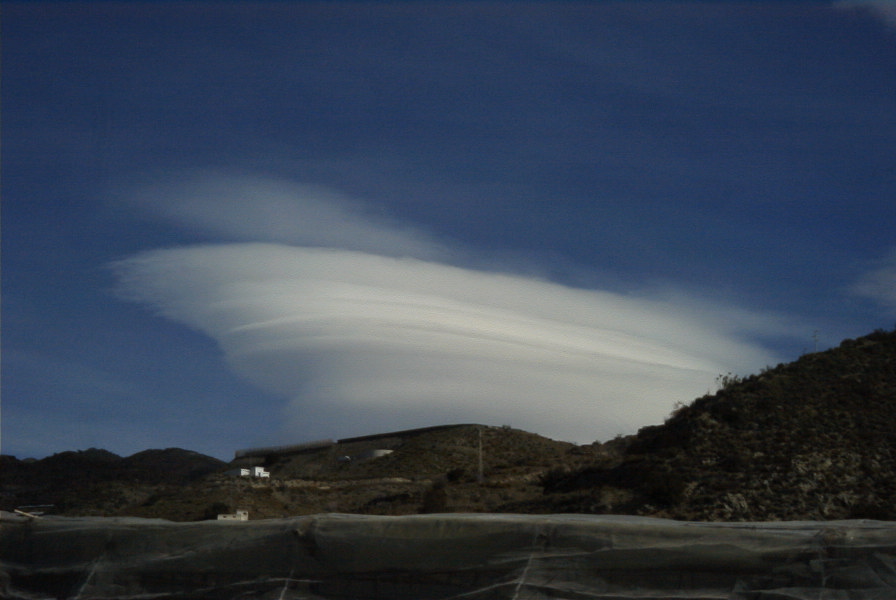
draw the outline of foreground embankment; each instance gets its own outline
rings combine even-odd
[[[745,523],[695,523],[636,517],[568,515],[451,514],[390,517],[332,514],[244,522],[216,521],[185,523],[133,518],[28,518],[3,512],[0,522],[0,592],[3,598],[271,598],[420,600],[434,598],[692,598],[882,599],[896,597],[896,523],[876,521]]]

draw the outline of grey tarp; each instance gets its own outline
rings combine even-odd
[[[183,523],[134,518],[25,518],[3,512],[0,522],[0,590],[5,598],[289,598],[399,599],[496,598],[630,599],[637,598],[841,600],[896,599],[896,523],[873,521],[750,523],[697,523],[622,516],[455,514],[390,517],[331,514],[244,522],[218,521]]]

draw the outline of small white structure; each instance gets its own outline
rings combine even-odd
[[[260,466],[256,466],[251,468],[241,468],[228,471],[228,474],[244,477],[249,477],[270,478],[270,473]]]
[[[217,520],[248,521],[248,510],[236,510],[234,514],[217,514]]]

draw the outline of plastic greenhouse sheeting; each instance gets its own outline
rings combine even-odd
[[[3,598],[129,598],[414,599],[711,599],[844,600],[896,598],[896,522],[868,521],[749,523],[703,523],[620,516],[558,515],[455,514],[390,517],[331,514],[244,522],[214,521],[183,523],[137,518],[27,518],[3,512],[0,522],[0,592]]]

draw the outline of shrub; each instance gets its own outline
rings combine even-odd
[[[743,382],[743,378],[737,375],[735,375],[730,372],[726,374],[721,374],[715,378],[719,390],[727,390],[739,383]]]
[[[443,481],[436,481],[424,495],[422,505],[420,509],[420,513],[426,514],[447,512],[447,492]]]

